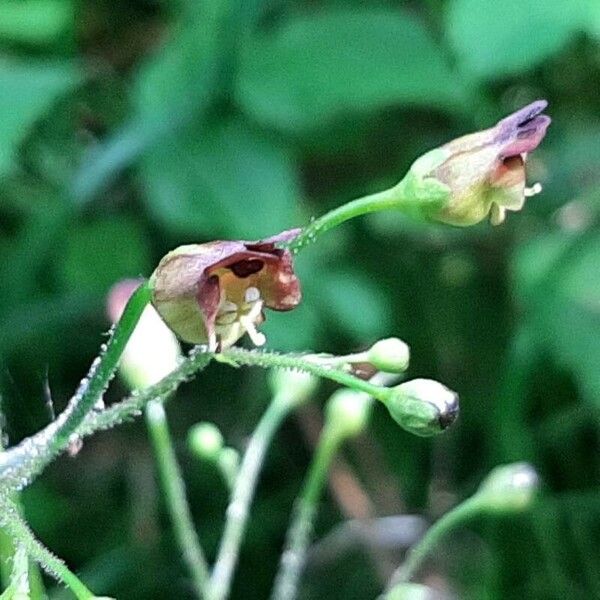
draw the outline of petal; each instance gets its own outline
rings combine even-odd
[[[496,127],[497,131],[497,137],[495,141],[499,148],[498,155],[501,159],[533,151],[537,147],[544,137],[551,120],[547,115],[541,114],[548,104],[544,99],[533,103],[519,110],[500,121]]]

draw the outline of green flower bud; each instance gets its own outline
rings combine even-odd
[[[443,431],[455,421],[459,412],[458,395],[437,381],[426,379],[416,379],[401,384],[391,389],[385,403],[393,419],[402,427],[408,431],[420,436],[428,436],[437,434]]]
[[[282,402],[288,403],[293,406],[298,406],[308,401],[316,391],[319,381],[317,377],[303,371],[284,369],[273,369],[269,372],[268,383],[273,395]]]
[[[214,424],[207,422],[202,422],[193,426],[188,433],[188,443],[191,450],[201,459],[213,461],[218,459],[223,450],[224,442],[222,434]]]
[[[410,350],[408,345],[403,341],[398,338],[387,338],[377,342],[368,350],[367,355],[368,362],[381,371],[389,373],[403,373],[408,367],[410,356]]]
[[[539,477],[533,466],[524,462],[499,466],[493,469],[482,483],[476,495],[480,502],[489,510],[500,512],[518,512],[527,509],[532,503],[539,488]]]
[[[343,388],[336,391],[329,399],[325,408],[326,422],[326,427],[331,428],[338,432],[345,437],[349,437],[357,435],[363,431],[368,424],[373,399],[366,393],[353,390],[347,388]]]

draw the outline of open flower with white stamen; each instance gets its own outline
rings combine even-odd
[[[276,246],[291,240],[300,232],[296,229],[259,241],[220,241],[182,246],[169,253],[162,259],[150,280],[153,292],[152,303],[167,325],[184,341],[197,344],[207,344],[212,351],[234,345],[246,332],[254,344],[258,346],[265,344],[265,336],[256,329],[265,320],[263,308],[281,311],[292,310],[301,300],[300,284],[293,271],[292,256],[289,250]]]

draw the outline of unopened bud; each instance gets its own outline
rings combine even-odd
[[[214,424],[207,422],[203,422],[195,425],[191,428],[188,434],[188,444],[192,451],[200,458],[204,460],[209,460],[213,461],[218,459],[223,449],[224,442],[222,434]]]
[[[494,468],[482,483],[477,493],[479,500],[490,510],[501,512],[516,512],[524,510],[530,506],[539,488],[539,477],[533,466],[525,462],[519,462]]]
[[[274,397],[293,406],[298,406],[308,401],[314,393],[318,385],[318,378],[310,374],[303,371],[283,369],[272,369],[269,375],[269,386]]]
[[[217,459],[217,465],[223,476],[230,488],[232,488],[234,484],[239,470],[240,458],[239,452],[235,449],[231,447],[225,447],[220,452]]]
[[[383,596],[381,600],[443,600],[447,597],[432,589],[422,584],[412,583],[400,583],[394,587]]]
[[[410,350],[408,345],[403,341],[398,338],[387,338],[377,342],[367,351],[368,362],[381,371],[389,373],[403,373],[408,368],[410,356]]]
[[[402,427],[408,431],[417,435],[424,436],[434,435],[442,432],[456,420],[459,412],[459,404],[458,395],[437,381],[426,379],[416,379],[401,384],[391,389],[385,403],[393,419]]]
[[[348,437],[357,435],[363,431],[368,424],[370,414],[370,410],[373,402],[372,398],[366,393],[344,388],[336,391],[330,398],[327,403],[325,411],[326,415],[326,425]]]

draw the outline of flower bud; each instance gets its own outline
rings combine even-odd
[[[204,460],[214,461],[218,459],[220,454],[223,450],[224,442],[222,434],[214,424],[207,422],[202,422],[193,426],[188,433],[188,443],[191,450],[200,458]]]
[[[407,196],[426,199],[428,192],[433,200],[437,197],[439,201],[423,205],[423,214],[434,220],[458,226],[469,226],[477,223],[489,216],[493,225],[503,223],[507,210],[516,211],[522,208],[526,198],[542,191],[539,183],[530,188],[526,188],[526,156],[540,144],[550,123],[550,118],[542,113],[548,103],[541,99],[500,120],[494,127],[461,137],[425,154],[413,164],[405,181]],[[445,188],[447,197],[442,196]]]
[[[232,488],[238,473],[240,462],[240,455],[238,451],[231,447],[225,447],[220,452],[217,459],[217,465],[228,485]]]
[[[389,373],[403,373],[408,367],[410,356],[410,350],[408,345],[403,341],[398,338],[387,338],[377,342],[368,350],[367,355],[368,362],[378,370]]]
[[[401,583],[395,586],[382,597],[382,600],[441,600],[446,597],[433,589],[421,584],[406,582],[408,583]]]
[[[489,510],[500,512],[517,512],[527,509],[531,504],[539,488],[539,477],[533,466],[524,462],[499,466],[493,469],[482,483],[476,495],[479,500]]]
[[[437,434],[443,431],[455,421],[459,412],[459,406],[458,395],[437,381],[426,379],[416,379],[401,384],[391,389],[385,403],[393,419],[402,427],[408,431],[420,436],[428,436]]]
[[[143,389],[156,383],[169,374],[178,366],[181,356],[181,349],[178,341],[171,331],[164,323],[152,306],[148,305],[144,310],[122,354],[118,371],[131,389]],[[113,323],[118,321],[129,299],[135,290],[140,284],[140,280],[124,280],[114,285],[110,291],[107,300],[107,313]]]
[[[349,437],[357,435],[363,431],[368,424],[373,399],[368,394],[346,388],[343,388],[336,391],[329,399],[325,408],[326,422],[326,427],[333,429],[345,437]]]
[[[298,406],[308,401],[316,390],[319,382],[318,378],[304,371],[284,369],[273,369],[269,371],[268,383],[273,395],[281,401],[287,403],[292,406]]]

